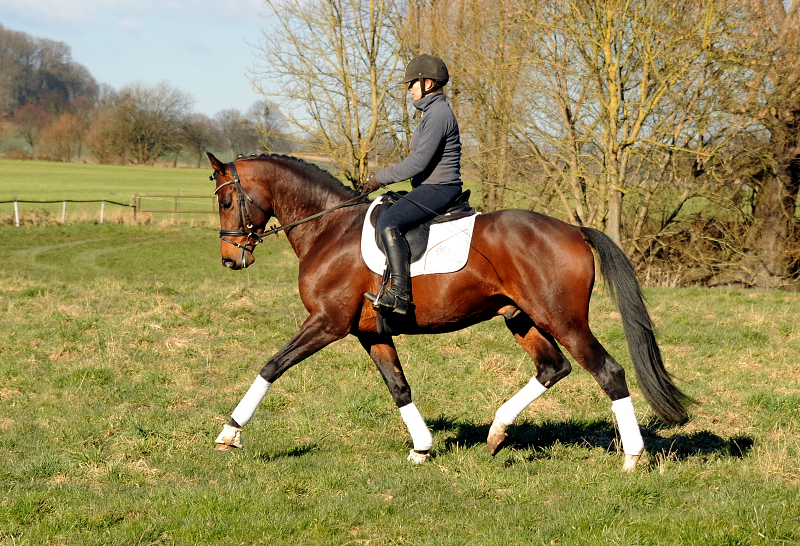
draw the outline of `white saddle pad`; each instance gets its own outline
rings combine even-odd
[[[410,272],[412,277],[418,275],[455,272],[464,267],[468,258],[476,214],[448,222],[432,224],[430,230],[428,245],[424,254],[418,261],[411,264]],[[386,266],[386,258],[376,245],[375,229],[369,221],[373,209],[381,203],[383,196],[379,196],[372,204],[367,212],[362,231],[361,246],[362,256],[369,269],[382,276]]]

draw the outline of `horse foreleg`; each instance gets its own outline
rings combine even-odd
[[[242,447],[241,438],[242,428],[249,422],[272,383],[276,380],[288,369],[321,349],[336,340],[342,338],[344,334],[333,331],[327,327],[331,323],[327,318],[319,315],[312,315],[304,323],[301,328],[289,342],[266,363],[257,377],[231,415],[231,421],[224,426],[222,431],[216,440],[215,450],[222,451]]]
[[[507,438],[506,429],[512,425],[520,413],[555,383],[570,373],[571,365],[558,348],[550,335],[539,330],[528,316],[520,313],[506,320],[506,324],[522,347],[526,350],[533,359],[537,367],[537,374],[516,394],[498,409],[487,438],[487,446],[491,455],[495,455],[500,449]]]
[[[370,335],[364,335],[359,338],[360,342],[375,363],[389,390],[392,397],[396,404],[412,438],[414,448],[409,452],[408,460],[415,463],[422,463],[427,459],[433,443],[432,436],[419,411],[413,402],[411,396],[411,390],[403,372],[396,349],[390,336]]]

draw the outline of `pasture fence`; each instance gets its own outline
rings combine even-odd
[[[141,195],[137,193],[132,196],[132,205],[134,209],[134,219],[144,213],[150,214],[155,213],[188,214],[218,214],[218,201],[216,195],[196,195],[166,194],[147,194]],[[183,207],[188,204],[188,208]]]
[[[89,204],[100,203],[99,224],[103,224],[105,217],[105,205],[109,204],[132,210],[134,221],[145,219],[155,214],[184,215],[214,215],[218,213],[218,201],[216,195],[183,195],[179,193],[173,194],[142,194],[136,193],[131,195],[129,203],[106,199],[68,199],[40,200],[18,199],[0,201],[0,205],[7,204],[13,204],[14,216],[14,225],[19,228],[21,224],[20,204],[50,205],[61,204],[61,224],[67,224],[67,204]],[[53,213],[52,209],[48,214]]]

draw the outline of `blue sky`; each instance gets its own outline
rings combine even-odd
[[[0,22],[6,29],[24,32],[32,36],[66,43],[71,47],[73,60],[85,66],[98,82],[108,84],[118,90],[128,84],[138,81],[150,85],[165,81],[195,98],[194,111],[211,116],[224,109],[234,108],[244,111],[260,98],[250,83],[247,71],[257,63],[254,48],[267,24],[262,0],[0,0]]]

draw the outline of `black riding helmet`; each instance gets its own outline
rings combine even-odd
[[[422,54],[412,59],[407,66],[405,72],[404,84],[410,84],[416,80],[420,80],[423,93],[425,96],[425,80],[434,80],[436,83],[436,88],[440,88],[447,84],[449,80],[449,75],[448,70],[443,60],[436,56],[427,54]]]

